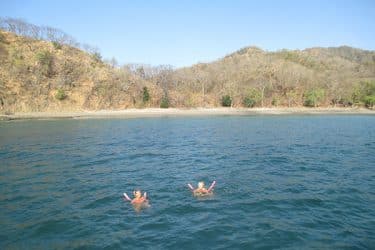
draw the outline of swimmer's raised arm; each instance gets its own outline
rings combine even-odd
[[[143,195],[144,199],[147,199],[147,193],[145,191]]]
[[[126,200],[131,202],[132,201],[126,193],[123,193],[124,197]]]
[[[188,186],[192,192],[193,190],[194,192],[194,187],[189,183],[188,182]]]
[[[214,180],[207,191],[209,192],[212,191],[212,190],[214,187],[216,183],[216,181]]]

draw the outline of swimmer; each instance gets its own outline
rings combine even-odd
[[[214,187],[216,183],[214,180],[208,189],[205,188],[205,183],[201,181],[202,182],[198,182],[198,188],[194,189],[194,187],[190,184],[188,184],[188,186],[195,196],[205,196],[214,194],[212,192]]]
[[[143,197],[140,190],[136,190],[134,191],[133,192],[134,198],[132,199],[125,193],[123,194],[125,199],[126,200],[131,202],[131,204],[139,204],[148,203],[147,194],[148,193],[144,192]]]

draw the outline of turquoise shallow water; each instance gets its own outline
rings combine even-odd
[[[155,249],[369,249],[375,249],[375,116],[257,116],[194,118],[172,118],[35,121],[0,122],[0,249],[92,249],[96,248]],[[123,192],[129,192],[138,187],[149,193],[151,207],[138,213],[120,197]],[[215,179],[217,183],[214,197],[197,201],[189,192],[186,183],[202,180],[208,183]]]

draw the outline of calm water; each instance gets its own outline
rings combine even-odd
[[[375,249],[375,116],[252,116],[248,117],[174,118],[38,121],[0,122],[0,249],[28,248],[43,249],[59,248],[190,249],[302,249]],[[130,192],[137,187],[148,192],[152,206],[138,213],[120,197],[123,192]],[[214,197],[198,201],[189,192],[185,183],[203,180],[208,183],[215,179],[217,183]]]

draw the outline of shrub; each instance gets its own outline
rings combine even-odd
[[[344,97],[342,98],[338,101],[338,104],[340,104],[344,106],[345,107],[354,105],[353,104],[353,103],[351,99],[349,98]]]
[[[367,96],[364,98],[364,102],[366,106],[366,107],[371,108],[373,108],[375,105],[375,95],[370,95],[372,96]]]
[[[363,95],[362,91],[359,84],[358,86],[357,84],[353,90],[351,97],[351,99],[354,105],[355,104],[359,104],[361,100],[362,98],[363,100]]]
[[[256,105],[256,100],[252,98],[247,96],[248,97],[245,97],[243,101],[243,105],[246,107],[254,107],[255,103]]]
[[[167,96],[163,96],[161,100],[160,107],[161,108],[169,108],[169,98]]]
[[[365,103],[367,106],[366,101],[367,97],[375,95],[375,81],[363,81],[365,82],[361,82],[354,87],[352,94],[352,102],[355,104],[360,104]]]
[[[340,104],[341,104],[345,107],[349,106],[353,106],[353,102],[349,100],[343,99]]]
[[[12,73],[17,75],[18,76],[26,74],[28,71],[28,64],[27,64],[23,54],[22,51],[17,48],[11,48],[9,51],[10,58],[13,70],[13,72]]]
[[[304,102],[304,106],[310,107],[314,107],[318,106],[318,105],[322,100],[324,96],[324,90],[322,89],[316,89],[308,91],[304,94],[305,99]]]
[[[222,105],[222,106],[226,107],[230,107],[232,104],[232,100],[230,96],[228,95],[224,95],[226,96],[223,96],[221,101]]]
[[[304,103],[304,106],[309,107],[315,107],[316,105],[316,100],[314,96],[310,95],[306,96]]]
[[[36,56],[38,61],[41,65],[49,65],[52,61],[52,56],[50,52],[48,51],[40,51],[42,52],[38,52]]]
[[[41,67],[43,75],[50,76],[52,75],[52,71],[53,55],[48,51],[41,51],[36,54],[36,57]]]
[[[277,98],[273,98],[271,103],[273,106],[277,106],[279,104],[279,100]]]
[[[60,89],[58,89],[55,95],[55,98],[61,101],[62,100],[63,100],[67,98],[67,96],[64,90]]]
[[[243,105],[246,107],[253,107],[258,103],[260,102],[261,98],[261,94],[259,90],[255,89],[250,89],[247,94],[247,95],[243,100]]]
[[[55,49],[58,50],[62,49],[62,45],[58,42],[54,41],[52,43]]]
[[[371,95],[375,95],[375,81],[369,81],[361,83],[364,85],[364,89],[365,93],[367,96]]]
[[[147,87],[144,87],[143,90],[143,102],[146,103],[150,100],[150,95],[148,90]]]

